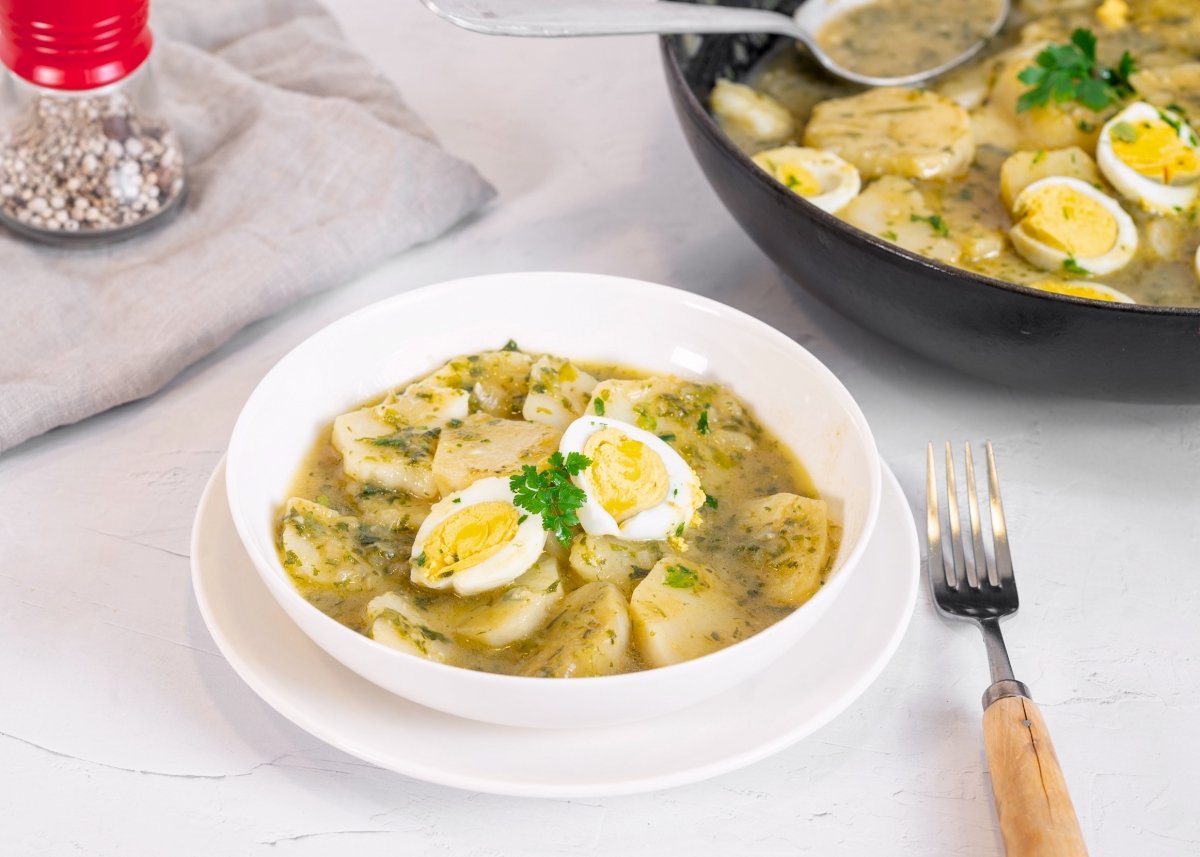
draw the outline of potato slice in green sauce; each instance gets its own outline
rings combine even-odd
[[[808,600],[822,585],[826,576],[831,544],[827,507],[825,501],[787,493],[781,493],[748,502],[743,506],[738,529],[739,539],[737,550],[747,563],[758,565],[765,575],[764,594],[771,600],[784,605],[798,606]]]
[[[628,596],[661,557],[664,549],[663,543],[654,541],[632,542],[609,536],[597,536],[582,534],[573,539],[570,551],[569,564],[571,571],[584,582],[602,581],[612,583]]]
[[[430,625],[430,618],[406,596],[398,592],[387,592],[373,599],[367,606],[367,617],[370,624],[370,635],[374,640],[396,649],[444,663],[455,662],[456,647],[449,637],[442,631]]]
[[[458,426],[446,429],[442,435],[432,462],[432,477],[443,497],[467,487],[482,478],[517,473],[524,464],[541,466],[557,448],[561,433],[554,428],[538,423],[492,417],[482,414],[474,414]]]
[[[432,463],[439,432],[437,427],[397,427],[381,418],[374,407],[367,407],[336,417],[330,439],[333,446],[341,455],[345,473],[355,480],[427,499],[437,498],[439,492],[433,476]]]
[[[563,603],[562,611],[551,621],[536,650],[525,662],[521,674],[542,677],[579,677],[615,674],[625,670],[630,660],[630,619],[624,596],[615,585],[604,582],[595,582],[584,585],[570,594]]]
[[[531,637],[545,626],[562,600],[564,594],[557,563],[552,556],[544,554],[532,567],[507,587],[464,601],[446,601],[451,605],[446,612],[446,626],[454,629],[455,636],[487,646],[497,648]]]
[[[359,538],[361,527],[359,520],[351,516],[345,516],[319,503],[293,497],[288,502],[282,522],[281,540],[284,566],[292,576],[308,584],[318,586],[360,588],[367,585],[376,573]]]
[[[635,644],[647,666],[660,667],[692,659],[717,650],[754,633],[753,624],[740,608],[732,591],[711,568],[675,556],[668,556],[659,561],[634,590],[630,606]]]

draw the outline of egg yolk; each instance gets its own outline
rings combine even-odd
[[[1051,281],[1044,281],[1034,284],[1036,288],[1053,293],[1101,301],[1114,302],[1120,302],[1114,294],[1082,283],[1066,283]]]
[[[1118,159],[1141,175],[1164,184],[1183,183],[1196,180],[1200,175],[1200,159],[1194,149],[1181,140],[1176,129],[1161,121],[1142,121],[1137,123],[1118,122],[1109,134],[1114,152]]]
[[[823,190],[821,184],[809,170],[798,164],[787,162],[780,162],[769,158],[755,159],[758,164],[765,167],[775,179],[801,196],[810,196],[818,194]]]
[[[433,529],[423,546],[425,561],[421,568],[428,577],[434,578],[475,566],[494,555],[515,537],[519,523],[518,512],[511,504],[499,501],[491,501],[470,506],[451,515]]]
[[[631,439],[617,429],[605,428],[593,433],[584,445],[583,454],[591,460],[588,473],[594,499],[619,523],[662,502],[667,496],[669,481],[667,470],[660,456],[640,441]]]
[[[1100,203],[1073,188],[1059,185],[1052,185],[1038,190],[1023,206],[1021,222],[1029,236],[1052,248],[1059,250],[1077,259],[1094,258],[1107,252],[1115,245],[1118,235],[1118,225],[1112,214]]]

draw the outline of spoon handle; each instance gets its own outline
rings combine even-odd
[[[775,33],[809,41],[789,16],[763,10],[702,5],[668,0],[508,0],[422,0],[427,7],[443,18],[464,29],[491,35],[539,37],[592,36],[663,33]]]

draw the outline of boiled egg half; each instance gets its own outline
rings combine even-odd
[[[1013,214],[1015,224],[1009,232],[1014,248],[1027,261],[1041,269],[1078,274],[1104,274],[1120,269],[1132,259],[1137,249],[1138,235],[1135,224],[1118,202],[1082,180],[1065,177],[1048,177],[1030,184],[1015,198]]]
[[[823,210],[833,213],[846,206],[861,191],[861,179],[857,168],[834,153],[812,148],[790,146],[763,151],[753,156],[754,163],[783,185]]]
[[[1200,140],[1190,126],[1172,111],[1161,110],[1145,102],[1136,102],[1120,112],[1103,126],[1097,145],[1097,164],[1106,178],[1122,196],[1143,206],[1146,210],[1164,214],[1177,213],[1194,203],[1200,188]]]
[[[460,595],[472,595],[508,584],[523,574],[537,561],[545,546],[546,535],[541,516],[527,513],[515,506],[507,477],[487,477],[449,495],[434,505],[415,536],[410,562],[412,582],[431,589],[452,589]]]
[[[1034,288],[1058,294],[1100,301],[1130,304],[1136,303],[1133,299],[1123,292],[1103,284],[1086,281],[1055,281],[1047,280],[1032,284]]]
[[[587,496],[577,514],[583,529],[590,535],[610,535],[637,541],[661,540],[681,536],[705,498],[699,479],[679,454],[658,436],[623,421],[597,416],[584,416],[571,423],[563,434],[559,450],[565,455],[574,452],[584,454],[591,463],[572,479]]]

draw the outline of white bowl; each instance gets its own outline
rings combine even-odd
[[[724,691],[774,663],[817,623],[854,573],[875,524],[881,493],[880,465],[872,435],[858,406],[836,377],[806,350],[770,326],[720,303],[680,290],[629,279],[578,273],[516,273],[476,277],[417,289],[363,309],[322,329],[285,356],[266,376],[248,399],[232,433],[227,466],[228,501],[240,538],[269,591],[300,628],[327,653],[368,680],[415,702],[463,717],[508,725],[555,728],[611,724],[664,714]],[[441,664],[389,648],[346,628],[308,603],[294,588],[275,550],[278,513],[302,461],[331,418],[436,367],[454,355],[498,347],[511,337],[524,349],[725,383],[752,406],[759,420],[797,454],[844,529],[841,547],[828,583],[794,613],[749,639],[695,660],[659,669],[605,677],[557,679],[496,675]]]

